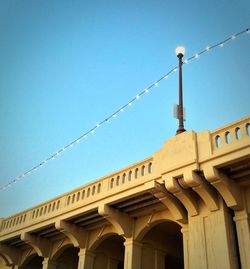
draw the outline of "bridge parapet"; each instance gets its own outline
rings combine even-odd
[[[82,200],[101,194],[103,195],[106,192],[110,190],[128,183],[133,180],[147,175],[148,174],[152,173],[153,158],[151,157],[144,160],[134,164],[102,178],[91,183],[66,194],[66,207],[81,201]]]
[[[101,197],[109,195],[109,191],[111,191],[115,188],[126,185],[135,180],[152,173],[153,165],[153,157],[148,158],[143,160],[102,178],[91,182],[74,190],[27,210],[14,215],[2,220],[2,225],[0,225],[0,236],[2,234],[11,233],[24,228],[44,219],[54,217],[67,211],[72,209],[72,206],[82,205],[82,204],[86,205],[91,202],[93,202],[93,199],[97,200]]]
[[[223,150],[228,150],[231,148],[235,147],[239,148],[239,143],[243,143],[248,139],[249,141],[250,135],[250,117],[247,117],[230,124],[218,129],[214,130],[211,134],[212,149],[213,153],[221,152]]]
[[[29,225],[36,221],[36,220],[46,216],[55,215],[59,210],[61,201],[63,200],[63,197],[59,198],[56,198],[45,203],[44,203],[32,208],[9,217],[3,220],[2,223],[0,231],[0,236],[1,234],[2,233],[13,232]]]

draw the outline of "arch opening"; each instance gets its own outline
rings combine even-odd
[[[231,136],[230,132],[226,132],[225,135],[226,143],[229,144],[231,143]]]
[[[59,253],[54,257],[53,262],[57,263],[56,264],[56,268],[59,269],[67,269],[65,268],[77,269],[78,267],[78,257],[79,249],[74,247],[71,245],[66,247]]]
[[[123,263],[124,265],[124,241],[125,241],[123,237],[115,234],[112,234],[104,239],[93,251],[95,255],[94,264],[94,265],[93,269],[113,268],[114,269],[122,269],[124,268]]]
[[[250,123],[247,123],[246,126],[246,131],[248,136],[250,136]]]
[[[43,265],[42,263],[44,258],[37,255],[33,255],[31,256],[30,256],[20,268],[21,269],[42,269]]]
[[[221,138],[218,134],[215,138],[215,142],[216,148],[220,148],[221,146]]]
[[[172,221],[165,221],[156,224],[149,229],[143,237],[141,241],[142,245],[142,258],[141,265],[142,263],[142,268],[147,269],[159,268],[166,269],[170,268],[173,269],[184,269],[183,244],[183,239],[181,231],[181,227],[176,223]]]
[[[5,268],[7,269],[8,268],[11,268],[7,265],[9,264],[8,260],[5,256],[0,253],[0,268],[6,269]]]
[[[236,139],[239,140],[241,139],[241,130],[238,126],[235,130]]]

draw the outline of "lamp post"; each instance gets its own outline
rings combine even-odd
[[[184,127],[183,102],[182,84],[182,63],[183,65],[182,59],[184,55],[185,51],[185,48],[182,46],[178,46],[175,51],[177,56],[179,60],[179,99],[178,112],[178,116],[179,124],[178,128],[176,132],[176,134],[179,134],[185,131]]]

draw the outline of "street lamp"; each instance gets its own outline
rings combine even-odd
[[[183,102],[182,85],[182,63],[183,65],[182,59],[184,55],[185,51],[185,48],[182,46],[178,46],[175,51],[177,56],[179,60],[179,97],[178,114],[179,124],[178,128],[176,132],[176,134],[179,134],[185,131],[184,127]]]

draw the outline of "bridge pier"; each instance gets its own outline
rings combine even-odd
[[[44,258],[43,262],[42,263],[42,269],[56,269],[57,267],[57,263],[53,261],[52,261],[48,258]]]
[[[86,250],[87,249],[80,249],[79,253],[78,254],[79,258],[78,265],[78,269],[93,269],[94,261],[94,257],[95,257],[94,253],[91,252]]]
[[[238,269],[238,263],[237,258],[236,247],[233,235],[233,228],[232,217],[228,209],[225,205],[224,201],[220,198],[220,210],[206,214],[203,209],[200,215],[194,217],[190,217],[189,220],[189,267],[193,269],[208,268],[217,268],[220,264],[220,268],[227,269]]]
[[[234,220],[236,224],[236,228],[238,241],[240,256],[242,267],[242,268],[246,269],[250,269],[250,259],[249,255],[250,251],[250,229],[249,225],[250,221],[249,214],[244,210],[240,211],[235,211],[235,215]]]
[[[138,242],[131,238],[128,239],[127,238],[124,244],[125,246],[124,269],[140,269],[141,267],[142,248],[142,244]]]

